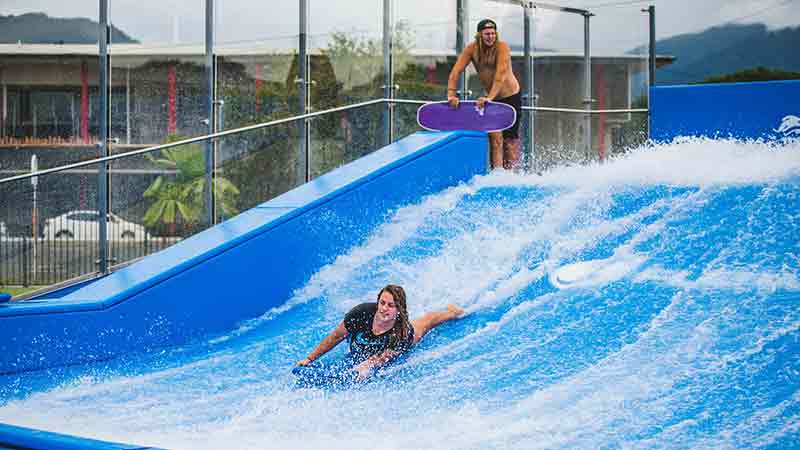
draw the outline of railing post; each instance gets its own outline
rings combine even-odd
[[[591,113],[593,100],[592,97],[592,74],[590,42],[590,21],[591,13],[587,12],[583,14],[584,18],[584,97],[583,102],[586,110],[585,119],[585,128],[584,132],[586,143],[586,158],[588,162],[592,156],[592,135],[591,128],[592,122]]]
[[[656,83],[656,40],[655,5],[650,5],[647,10],[649,14],[649,85],[653,87]]]
[[[468,0],[457,0],[456,37],[456,59],[459,56],[465,47],[465,42],[469,27],[468,26]],[[458,90],[462,99],[468,99],[467,88],[467,81],[465,72],[462,72],[459,77],[458,84]]]
[[[649,16],[649,72],[648,88],[647,97],[648,117],[647,124],[648,126],[647,135],[650,139],[650,132],[652,128],[650,109],[650,90],[649,88],[656,85],[656,35],[655,12],[655,5],[650,5],[646,11],[648,12]]]
[[[533,26],[532,15],[534,6],[531,2],[527,2],[523,5],[524,21],[524,80],[525,92],[523,96],[524,105],[528,107],[535,107],[535,92],[534,83],[535,79],[532,40]],[[536,171],[535,148],[534,110],[525,111],[527,125],[525,153],[524,162],[528,171]]]
[[[109,65],[108,46],[110,35],[110,28],[108,22],[108,0],[99,0],[99,91],[100,95],[99,116],[99,148],[102,157],[110,156],[109,145],[109,74],[110,70]],[[99,230],[98,243],[98,271],[102,274],[108,273],[108,246],[107,219],[109,210],[108,163],[104,161],[98,166],[98,203],[99,221],[98,226]]]
[[[22,263],[22,270],[21,270],[23,278],[23,286],[28,288],[29,284],[29,278],[28,255],[28,240],[26,236],[23,240],[23,248],[21,261]]]
[[[217,130],[216,108],[217,104],[216,91],[216,64],[214,52],[214,0],[205,0],[205,66],[207,97],[206,114],[208,118],[208,133],[213,135]],[[215,140],[206,140],[205,151],[205,180],[204,196],[206,207],[206,220],[209,227],[215,223],[216,219],[215,188],[214,178],[216,163]]]
[[[383,0],[383,44],[384,66],[384,79],[383,94],[384,98],[390,100],[394,99],[393,54],[393,31],[392,0]],[[394,104],[390,101],[385,104],[384,127],[384,145],[390,145],[394,140],[393,132],[394,116]]]
[[[303,115],[307,113],[308,107],[307,93],[308,79],[308,51],[307,47],[308,17],[308,0],[299,0],[299,33],[298,76],[295,82],[298,83],[298,103],[300,114]],[[299,124],[299,131],[298,177],[306,182],[310,181],[310,148],[308,137],[308,121],[304,119]]]

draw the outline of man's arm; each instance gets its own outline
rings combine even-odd
[[[474,47],[474,43],[470,43],[462,52],[459,56],[450,73],[448,78],[447,95],[448,100],[453,107],[458,107],[458,98],[456,94],[457,89],[456,87],[459,77],[471,60],[472,58]]]
[[[348,332],[343,321],[317,346],[317,348],[313,351],[304,359],[297,362],[297,365],[302,366],[306,366],[329,351],[337,345],[347,336]]]

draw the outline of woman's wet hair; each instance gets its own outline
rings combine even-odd
[[[392,330],[396,343],[405,341],[408,337],[410,322],[408,316],[406,295],[404,289],[400,286],[391,284],[384,287],[378,294],[377,301],[380,301],[381,296],[385,291],[392,295],[396,307],[398,311],[398,315]]]

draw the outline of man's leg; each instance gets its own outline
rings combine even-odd
[[[520,138],[505,138],[503,142],[503,150],[504,156],[503,167],[508,170],[511,170],[519,168],[521,163],[520,156]]]
[[[501,132],[495,132],[489,133],[490,161],[491,169],[502,168],[503,166],[503,137]]]
[[[412,321],[412,325],[414,330],[414,344],[418,343],[430,330],[445,322],[459,318],[464,314],[464,309],[454,304],[449,304],[446,309],[448,310],[431,312],[424,315],[420,318]]]

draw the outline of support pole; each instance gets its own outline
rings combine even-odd
[[[468,21],[469,19],[468,0],[457,0],[456,49],[456,59],[461,54],[465,47],[467,39],[464,37],[468,36],[469,25]],[[460,74],[459,79],[457,84],[459,93],[462,100],[468,99],[466,72],[465,71]]]
[[[126,144],[131,144],[131,105],[130,72],[131,72],[129,63],[126,69]]]
[[[655,5],[648,6],[649,20],[649,85],[653,87],[656,83],[656,40]]]
[[[589,161],[592,156],[592,133],[591,128],[592,122],[591,113],[593,100],[592,97],[592,82],[591,78],[592,70],[591,64],[590,35],[590,21],[591,13],[584,13],[584,98],[583,102],[586,109],[584,129],[586,160]]]
[[[8,115],[7,114],[8,109],[7,106],[7,87],[4,80],[1,89],[0,95],[2,95],[2,108],[0,111],[0,137],[4,137],[6,134],[6,123]]]
[[[652,115],[650,109],[650,87],[655,86],[656,84],[656,40],[655,5],[650,5],[647,10],[649,17],[649,79],[647,96],[648,116],[647,125],[648,127],[647,134],[650,139],[652,126],[651,121]]]
[[[307,38],[308,25],[307,21],[308,15],[308,0],[299,0],[299,37],[298,76],[295,82],[298,83],[298,98],[299,114],[304,116],[308,111],[307,105],[308,69]],[[308,136],[308,120],[303,120],[298,123],[299,129],[299,146],[297,170],[298,170],[298,179],[308,182],[311,178],[310,169],[311,169],[310,152]]]
[[[525,107],[535,107],[534,71],[533,48],[532,44],[533,26],[532,16],[533,10],[533,4],[527,3],[523,5],[524,23],[524,85],[525,91],[523,98]],[[534,115],[534,110],[527,110],[525,113],[525,119],[527,123],[526,132],[526,140],[524,162],[526,170],[535,172],[536,168],[535,152]]]
[[[207,96],[206,114],[208,118],[207,133],[211,134],[217,132],[217,117],[215,113],[217,103],[216,92],[216,68],[214,50],[214,0],[206,0],[205,7],[205,68]],[[215,140],[205,140],[205,158],[206,178],[204,190],[206,224],[210,227],[215,223],[216,213],[214,177],[216,163]]]
[[[393,28],[392,5],[392,0],[383,0],[383,44],[384,66],[384,77],[383,96],[387,99],[394,99],[394,79],[393,74],[394,70],[393,65]],[[388,101],[385,105],[384,124],[384,145],[390,145],[394,140],[393,126],[394,120],[394,103]]]
[[[108,48],[110,33],[110,28],[108,22],[108,0],[99,0],[99,91],[100,95],[99,116],[99,143],[100,157],[110,156],[109,145],[109,71]],[[102,274],[108,273],[108,246],[107,223],[110,202],[108,184],[108,162],[101,162],[98,168],[98,186],[97,209],[99,213],[98,227],[99,231],[98,242],[98,271]]]

